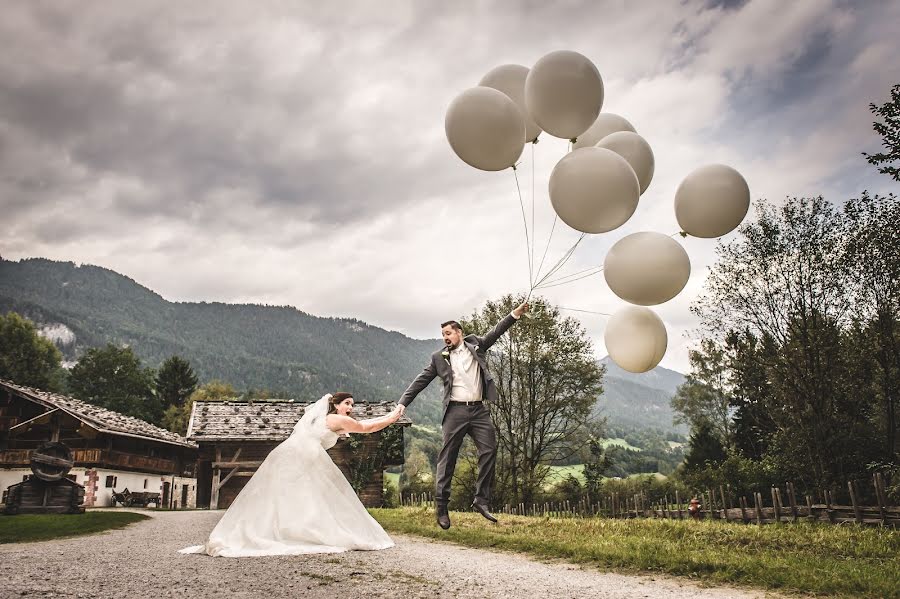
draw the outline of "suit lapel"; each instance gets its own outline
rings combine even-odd
[[[466,347],[472,354],[473,358],[475,361],[483,371],[486,371],[486,365],[482,363],[480,356],[478,355],[477,350],[479,347],[478,345],[474,344],[464,341]]]

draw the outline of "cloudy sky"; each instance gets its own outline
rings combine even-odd
[[[900,82],[900,3],[887,1],[609,2],[168,2],[5,2],[0,27],[0,254],[6,259],[41,257],[100,265],[121,272],[173,301],[213,301],[288,304],[322,316],[350,316],[418,338],[437,338],[440,321],[470,313],[488,299],[528,289],[528,261],[513,172],[487,173],[471,168],[455,157],[444,136],[444,113],[454,97],[500,63],[531,65],[547,52],[570,48],[595,62],[607,89],[603,110],[626,116],[655,149],[656,175],[632,219],[617,231],[592,237],[578,248],[565,273],[601,264],[606,250],[623,235],[642,230],[675,233],[672,198],[680,180],[697,166],[718,161],[742,171],[754,197],[780,203],[787,196],[823,195],[837,204],[864,189],[885,192],[895,184],[866,164],[859,152],[879,149],[867,104],[886,102],[891,85]],[[685,372],[694,320],[688,311],[714,258],[715,240],[684,240],[693,265],[692,279],[679,297],[657,308],[669,331],[669,351],[661,364]],[[518,171],[527,208],[535,200],[536,253],[541,254],[553,220],[546,180],[568,144],[544,135],[535,147],[527,146]],[[563,307],[610,313],[624,306],[597,276],[546,291],[546,297]],[[602,358],[605,317],[569,311],[583,322]],[[547,259],[554,262],[578,235],[560,224]]]

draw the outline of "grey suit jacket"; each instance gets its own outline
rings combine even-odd
[[[496,385],[487,367],[486,356],[486,351],[518,320],[510,314],[498,323],[492,330],[482,337],[474,335],[468,335],[463,339],[463,343],[472,353],[480,369],[482,380],[482,399],[488,402],[499,400]],[[398,402],[406,407],[413,401],[415,397],[429,385],[434,378],[440,377],[443,384],[443,412],[445,416],[449,404],[452,387],[453,372],[448,359],[441,354],[447,349],[443,348],[431,354],[430,362],[409,386]]]

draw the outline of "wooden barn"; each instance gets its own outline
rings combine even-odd
[[[251,401],[203,401],[194,403],[187,435],[188,440],[198,443],[199,453],[197,469],[197,506],[223,509],[228,507],[271,450],[287,438],[307,407],[314,403],[287,399],[268,399]],[[340,439],[328,453],[357,491],[364,506],[373,507],[382,505],[383,470],[388,467],[403,464],[403,428],[411,423],[403,417],[398,422],[376,433],[365,435],[351,435],[349,439]],[[394,408],[395,403],[355,403],[353,417],[363,419],[384,416]]]
[[[0,492],[32,475],[31,464],[34,451],[49,442],[61,443],[70,450],[73,467],[67,472],[67,478],[85,487],[84,507],[113,505],[113,493],[121,493],[126,489],[139,497],[158,497],[158,504],[172,508],[194,507],[195,503],[197,446],[183,437],[149,423],[69,397],[19,385],[0,378]]]

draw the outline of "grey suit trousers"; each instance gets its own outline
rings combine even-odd
[[[467,434],[473,439],[478,455],[478,474],[475,491],[475,502],[486,507],[490,507],[491,489],[494,478],[497,445],[496,432],[487,407],[484,402],[466,404],[450,401],[442,425],[443,445],[438,457],[436,479],[436,491],[435,500],[437,505],[445,506],[450,502],[451,484],[460,448]]]

